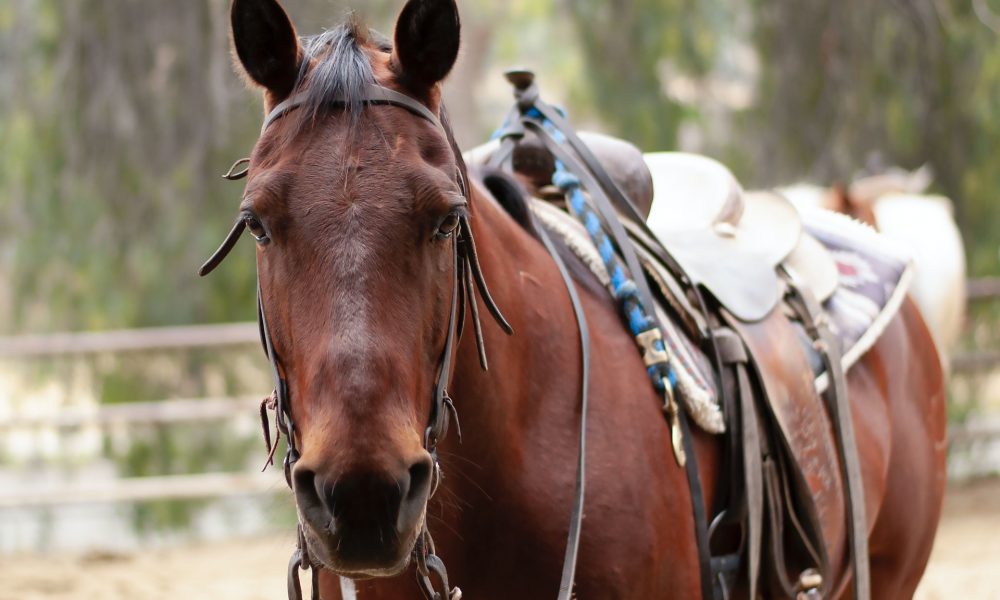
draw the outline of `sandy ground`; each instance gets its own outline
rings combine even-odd
[[[289,535],[157,551],[149,554],[124,556],[95,554],[86,556],[20,557],[0,559],[0,600],[177,600],[277,600],[285,597],[283,572],[294,538]],[[946,501],[945,514],[929,568],[916,597],[920,600],[939,600],[959,598],[1000,599],[1000,479],[953,488]]]
[[[963,598],[975,598],[979,600],[1000,600],[1000,480],[993,479],[950,489],[945,501],[945,510],[929,566],[916,596],[920,600],[947,600]]]

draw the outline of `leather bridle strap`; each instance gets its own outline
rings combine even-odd
[[[424,445],[429,452],[435,454],[438,441],[446,435],[449,423],[449,412],[454,411],[454,407],[446,389],[451,379],[453,357],[458,319],[458,310],[460,290],[464,284],[461,280],[458,240],[454,240],[452,244],[453,248],[453,285],[445,345],[439,363],[439,368],[432,399],[431,414],[425,434]]]
[[[363,103],[370,105],[394,105],[405,109],[416,115],[429,121],[440,129],[444,129],[438,117],[420,102],[403,94],[373,83],[365,86]],[[306,92],[300,92],[279,103],[267,116],[262,127],[262,134],[275,121],[289,112],[303,104],[308,96]],[[337,101],[333,104],[344,104],[344,102]]]
[[[288,486],[292,488],[291,475],[291,469],[299,457],[295,437],[295,428],[291,416],[291,406],[289,402],[287,382],[281,374],[278,359],[270,337],[270,330],[267,323],[261,288],[258,275],[257,295],[258,321],[264,347],[270,366],[275,387],[274,393],[276,421],[279,434],[284,434],[286,438],[287,449],[283,464],[284,473]]]
[[[573,596],[573,592],[582,524],[585,493],[586,473],[586,435],[589,400],[590,340],[586,318],[577,289],[564,262],[543,226],[536,226],[536,230],[558,269],[570,298],[578,328],[581,350],[580,405],[580,415],[577,472],[573,506],[559,592],[557,600],[570,600]]]
[[[201,277],[206,276],[215,270],[225,259],[230,253],[241,237],[246,228],[246,224],[244,219],[241,214],[237,219],[228,235],[220,246],[206,262],[200,267],[198,272]]]

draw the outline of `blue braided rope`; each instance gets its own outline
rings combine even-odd
[[[659,329],[639,296],[637,287],[628,269],[616,250],[600,218],[588,203],[579,178],[567,169],[563,161],[556,160],[552,183],[566,194],[570,211],[583,225],[597,250],[609,275],[612,293],[624,315],[632,334],[635,338],[646,332]],[[666,392],[665,385],[669,385],[671,394],[677,385],[677,377],[671,364],[665,360],[647,366],[647,372],[654,387],[661,393]],[[566,143],[566,136],[560,131],[536,109],[532,108],[525,115],[541,122],[550,136],[560,144]],[[661,332],[659,338],[652,344],[655,351],[666,353]]]

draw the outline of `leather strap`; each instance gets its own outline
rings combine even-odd
[[[424,446],[431,454],[435,453],[438,441],[446,435],[449,424],[450,411],[446,405],[452,402],[446,390],[451,377],[453,356],[457,326],[458,300],[460,290],[464,284],[460,278],[458,243],[456,239],[452,244],[453,248],[453,271],[454,275],[447,334],[445,344],[439,364],[439,368],[432,399],[431,412],[427,429],[425,433]]]
[[[766,594],[794,597],[801,569],[788,574],[789,559],[794,569],[815,568],[823,577],[823,593],[827,592],[831,581],[824,526],[817,508],[817,495],[836,493],[827,487],[812,489],[805,467],[793,458],[814,446],[822,449],[823,435],[825,424],[822,406],[801,401],[816,393],[810,378],[802,379],[801,375],[808,372],[808,364],[800,354],[794,331],[784,314],[776,311],[762,323],[744,323],[723,310],[722,316],[727,325],[737,333],[747,346],[749,358],[747,371],[762,394],[761,405],[755,405],[760,425],[759,450],[762,461],[764,513],[762,536],[768,543],[761,545],[760,580]],[[812,474],[825,459],[835,460],[832,445],[829,454],[821,454],[804,462]],[[767,357],[779,356],[774,344],[792,343],[791,354],[779,361],[767,361]],[[786,555],[786,539],[795,551]]]
[[[206,276],[215,270],[225,259],[230,253],[241,237],[246,228],[246,222],[241,214],[237,219],[228,235],[220,246],[215,252],[200,268],[198,272],[201,277]]]
[[[598,170],[594,172],[582,166],[579,161],[548,133],[538,121],[527,117],[522,120],[524,127],[533,131],[558,160],[562,162],[570,172],[578,177],[589,194],[593,205],[609,229],[613,243],[617,247],[631,272],[640,296],[646,306],[655,306],[654,299],[635,250],[615,210],[611,205],[603,187],[595,177],[595,172],[601,172],[610,181],[609,177],[600,165],[596,164]],[[702,592],[704,598],[713,598],[713,592],[710,554],[708,544],[706,511],[702,489],[686,414],[678,410],[684,454],[687,459],[684,463],[691,494],[695,535],[697,540]],[[559,131],[570,139],[566,123]],[[650,318],[656,320],[656,316],[651,314]],[[543,103],[537,102],[536,107]]]
[[[418,116],[427,120],[440,129],[444,129],[438,117],[420,102],[403,94],[376,84],[368,84],[365,89],[364,103],[370,105],[391,105],[403,108]],[[262,134],[275,121],[303,104],[308,96],[306,92],[300,92],[279,103],[267,116],[262,127]],[[344,101],[336,100],[332,104],[339,106],[345,105]]]
[[[711,553],[708,538],[706,506],[703,489],[700,479],[700,474],[689,421],[686,411],[682,409],[677,412],[677,416],[682,433],[682,439],[686,460],[684,464],[692,503],[694,529],[697,546],[700,575],[700,585],[703,599],[715,598],[712,571]]]
[[[612,240],[625,262],[639,291],[639,295],[645,305],[650,307],[655,305],[653,296],[644,275],[644,271],[627,233],[594,174],[586,168],[556,140],[550,134],[539,122],[526,118],[523,125],[535,133],[551,153],[566,166],[568,170],[579,178],[590,197],[593,207],[597,210],[608,229]],[[655,320],[655,315],[649,315]]]
[[[827,326],[821,308],[809,288],[797,281],[795,274],[785,270],[791,282],[789,300],[796,309],[807,332],[814,341],[814,345],[821,355],[831,383],[823,394],[834,425],[842,473],[846,486],[846,507],[848,519],[848,538],[853,570],[853,597],[858,600],[867,600],[871,597],[870,566],[865,500],[860,463],[849,403],[846,379],[842,366],[838,343]]]
[[[749,598],[756,599],[759,578],[763,519],[763,486],[760,435],[758,419],[752,386],[747,372],[749,357],[743,342],[735,332],[728,328],[716,329],[714,333],[723,363],[735,370],[736,390],[740,406],[739,415],[742,452],[743,485],[747,512],[745,547],[746,551]],[[729,434],[735,436],[735,432]]]
[[[576,287],[564,262],[543,226],[537,226],[535,229],[556,265],[569,295],[578,327],[581,351],[581,399],[577,471],[574,500],[558,598],[560,600],[570,600],[573,596],[573,592],[582,524],[585,494],[586,435],[589,400],[590,344],[589,332],[584,311]]]
[[[557,110],[538,99],[534,105],[545,118],[552,122],[559,131],[566,137],[567,141],[599,183],[601,189],[605,191],[617,210],[653,240],[658,240],[657,236],[648,226],[645,219],[603,167],[600,161],[580,138]],[[687,284],[691,283],[684,270],[661,242],[654,245],[657,257],[681,282]]]

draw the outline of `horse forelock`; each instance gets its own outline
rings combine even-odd
[[[353,14],[343,23],[319,34],[301,38],[302,58],[295,86],[291,94],[303,97],[297,110],[291,112],[278,123],[280,134],[262,140],[264,153],[268,154],[283,147],[304,130],[316,125],[319,119],[329,114],[337,113],[346,115],[347,134],[345,140],[348,146],[358,139],[362,116],[366,109],[369,86],[373,84],[397,87],[392,81],[380,81],[372,59],[380,54],[388,56],[392,53],[393,45],[387,37],[371,29]],[[468,181],[467,168],[450,124],[447,112],[443,105],[429,107],[438,112],[444,135],[453,155],[456,167],[463,181]],[[386,135],[392,131],[377,127],[386,143]]]
[[[369,54],[369,49],[384,50],[386,42],[353,16],[345,23],[316,35],[303,38],[301,42],[303,54],[296,82],[292,94],[304,94],[303,100],[292,120],[293,130],[299,130],[336,107],[351,116],[352,123],[356,122],[364,108],[365,87],[376,82],[376,78]]]

